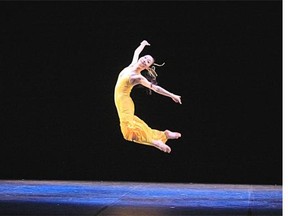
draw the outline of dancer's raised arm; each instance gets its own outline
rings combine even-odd
[[[136,63],[138,61],[140,53],[141,53],[145,46],[150,46],[150,44],[145,40],[143,40],[139,46],[135,49],[133,57],[131,64],[132,65]]]

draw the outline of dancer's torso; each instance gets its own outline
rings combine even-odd
[[[120,73],[118,77],[114,91],[114,99],[116,107],[118,112],[119,118],[121,122],[126,121],[130,121],[134,114],[134,104],[130,95],[133,86],[129,81],[130,76],[132,72],[130,68],[124,68]]]

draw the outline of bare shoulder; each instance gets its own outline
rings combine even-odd
[[[132,72],[129,77],[129,82],[133,85],[135,85],[140,84],[144,77],[140,74],[135,74],[137,73]]]
[[[119,77],[123,76],[123,75],[127,74],[132,70],[129,70],[129,67],[124,68],[119,74]]]

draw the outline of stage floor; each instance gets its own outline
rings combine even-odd
[[[155,215],[159,216],[176,215],[241,215],[282,215],[282,186],[260,185],[245,185],[211,184],[173,183],[152,183],[130,182],[110,182],[62,181],[30,181],[0,180],[0,215],[54,215],[79,215],[77,216],[88,215],[94,216],[103,215],[140,216],[144,215],[151,216]]]

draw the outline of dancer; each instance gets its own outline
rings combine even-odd
[[[120,72],[115,88],[114,95],[114,99],[118,114],[120,122],[120,126],[124,139],[138,143],[153,146],[164,152],[169,153],[171,152],[171,149],[166,143],[168,139],[178,139],[182,135],[177,132],[173,132],[169,130],[161,131],[154,129],[150,128],[143,120],[134,115],[134,104],[132,98],[130,97],[130,93],[133,87],[139,84],[159,94],[169,97],[177,103],[181,104],[181,96],[172,93],[159,86],[153,82],[148,81],[141,73],[143,70],[147,70],[150,75],[155,81],[157,74],[154,69],[154,60],[152,56],[148,55],[139,58],[139,54],[141,53],[145,46],[150,46],[150,44],[145,40],[135,49],[134,54],[131,64]]]

